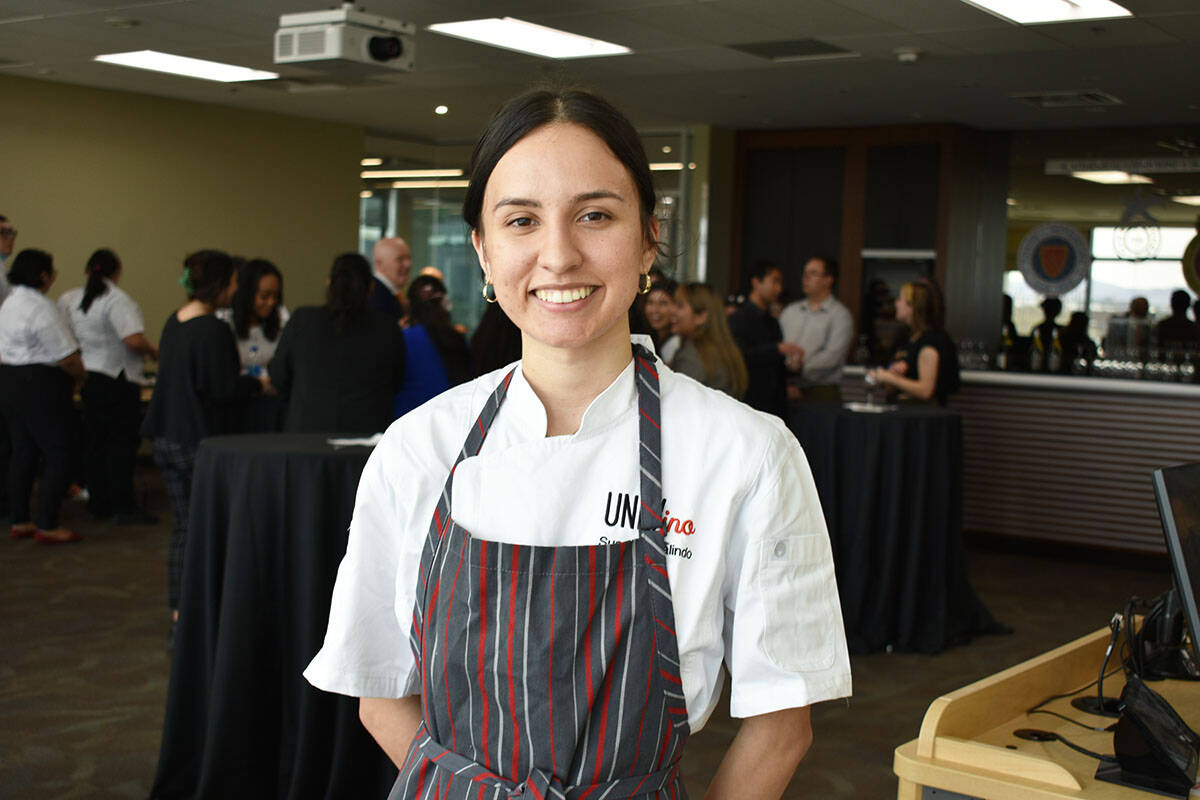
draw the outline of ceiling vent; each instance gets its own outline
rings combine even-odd
[[[852,58],[859,57],[860,53],[814,39],[802,39],[798,40],[763,42],[729,45],[732,49],[772,61],[777,63]]]
[[[1099,90],[1057,90],[1055,91],[1025,92],[1013,93],[1008,96],[1041,108],[1071,108],[1116,106],[1123,105],[1123,101],[1112,95]]]

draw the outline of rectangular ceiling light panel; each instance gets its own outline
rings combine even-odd
[[[107,63],[188,77],[221,82],[237,82],[278,79],[278,73],[252,69],[244,67],[148,50],[98,55],[93,60]]]
[[[360,173],[360,177],[364,179],[392,179],[415,178],[450,178],[463,176],[464,172],[461,168],[446,168],[444,169],[411,169],[389,170],[365,170]]]
[[[1142,175],[1121,171],[1077,171],[1071,173],[1074,177],[1093,182],[1105,184],[1146,184],[1153,183],[1152,179]]]
[[[967,4],[1019,24],[1039,24],[1125,17],[1134,16],[1130,11],[1112,0],[961,0]]]
[[[629,48],[616,44],[586,37],[508,17],[481,19],[428,25],[429,30],[453,37],[519,52],[556,59],[570,59],[628,54],[632,52]]]

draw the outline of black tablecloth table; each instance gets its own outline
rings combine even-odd
[[[337,567],[344,553],[357,484],[371,449],[359,446],[336,449],[318,435],[260,434],[211,438],[201,443],[196,461],[182,591],[161,750],[151,798],[255,798],[385,798],[397,771],[359,723],[356,700],[324,693],[310,687],[300,674],[322,644]]]
[[[972,589],[967,576],[962,533],[962,430],[960,414],[931,405],[904,404],[885,412],[859,412],[837,405],[804,404],[793,409],[788,424],[803,446],[812,470],[830,533],[844,622],[851,652],[862,653],[891,647],[897,650],[934,653],[975,633],[1001,630]]]

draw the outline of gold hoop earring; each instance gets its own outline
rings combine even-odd
[[[496,303],[497,301],[494,285],[489,281],[485,281],[481,291],[482,296],[485,301],[489,303]]]
[[[639,294],[648,294],[651,290],[653,281],[648,273],[641,273],[639,280]]]

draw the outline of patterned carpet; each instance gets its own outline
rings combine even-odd
[[[64,507],[64,523],[85,533],[86,539],[78,545],[52,546],[2,539],[0,546],[0,798],[144,798],[148,794],[157,758],[169,667],[166,645],[165,557],[170,518],[162,481],[151,469],[138,475],[148,509],[163,518],[157,526],[124,528],[88,522],[83,503],[69,501]],[[996,617],[1016,630],[1012,635],[984,637],[934,656],[883,653],[853,658],[855,698],[822,705],[814,711],[815,744],[789,787],[786,798],[893,798],[892,749],[917,735],[925,708],[934,697],[1103,626],[1129,595],[1154,596],[1168,583],[1165,562],[1106,565],[1062,557],[1035,556],[976,549],[969,554],[973,585]],[[699,798],[738,725],[719,709],[705,729],[691,739],[684,772],[693,797]]]

